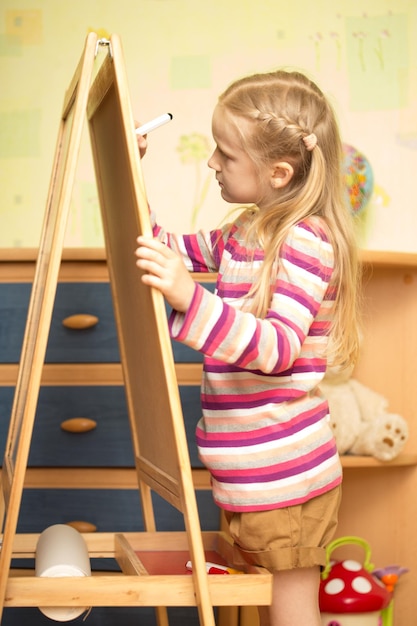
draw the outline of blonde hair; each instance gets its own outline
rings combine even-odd
[[[328,235],[334,251],[336,261],[331,284],[336,288],[336,298],[330,336],[331,353],[327,357],[336,365],[347,366],[355,362],[358,352],[358,294],[359,268],[352,216],[344,199],[342,179],[342,146],[338,127],[332,107],[316,84],[300,72],[279,71],[251,76],[236,81],[219,97],[218,106],[223,107],[232,115],[245,149],[261,173],[263,167],[278,161],[289,162],[294,170],[292,179],[267,206],[263,205],[260,212],[255,206],[246,210],[251,220],[250,234],[264,248],[265,256],[257,281],[250,293],[254,297],[253,312],[260,317],[264,316],[270,304],[273,271],[276,266],[280,248],[290,229],[305,218],[315,215],[320,216],[327,226]],[[254,132],[243,132],[247,125],[239,127],[239,117],[250,121]],[[303,140],[313,134],[317,137],[317,144],[313,147]]]

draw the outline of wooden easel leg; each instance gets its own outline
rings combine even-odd
[[[4,604],[22,495],[37,404],[56,290],[71,196],[82,135],[82,129],[95,58],[97,35],[91,32],[87,38],[82,56],[65,96],[46,208],[25,331],[2,471],[2,491],[6,496],[0,506],[2,513],[6,507],[2,548],[0,552],[0,622]]]
[[[152,501],[151,490],[149,486],[143,481],[139,479],[138,481],[139,485],[140,496],[143,516],[144,524],[146,531],[151,532],[156,531],[156,526],[154,513]]]
[[[0,493],[0,529],[4,529],[3,528],[5,517],[5,499],[3,494],[3,490],[1,488]]]
[[[158,626],[169,626],[168,614],[167,609],[166,607],[156,607],[155,612],[156,610],[156,614],[157,622]]]

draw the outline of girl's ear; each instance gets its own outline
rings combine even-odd
[[[287,162],[278,162],[273,165],[271,176],[271,186],[276,189],[282,188],[288,184],[291,180],[294,174],[294,170],[291,164]]]

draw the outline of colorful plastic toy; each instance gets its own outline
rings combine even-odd
[[[373,172],[370,164],[366,157],[361,152],[351,145],[345,144],[343,146],[344,157],[343,168],[343,178],[346,189],[348,206],[354,215],[361,213],[366,207],[373,193],[374,181]]]
[[[322,575],[319,594],[319,599],[322,621],[322,626],[393,626],[393,591],[400,575],[409,570],[396,566],[390,566],[376,570],[370,560],[371,552],[369,544],[363,539],[353,536],[348,536],[334,540],[327,548],[327,563]],[[365,550],[365,559],[363,564],[351,559],[339,561],[330,560],[331,553],[337,548],[349,544],[357,544]]]

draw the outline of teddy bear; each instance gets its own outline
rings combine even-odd
[[[336,368],[329,368],[320,386],[322,392],[329,402],[330,416],[330,423],[333,430],[339,454],[347,454],[372,456],[381,461],[389,461],[395,458],[402,450],[408,438],[408,426],[406,420],[400,415],[388,412],[388,402],[385,397],[367,387],[352,377],[352,369],[341,370]]]

